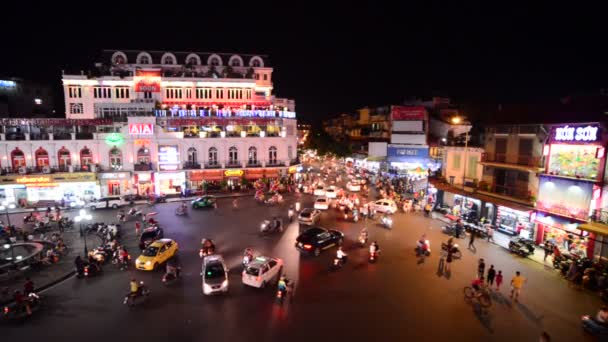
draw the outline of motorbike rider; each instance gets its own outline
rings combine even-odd
[[[294,214],[294,210],[293,205],[290,205],[290,206],[288,210],[288,217],[290,221],[293,219]]]
[[[168,260],[166,267],[166,274],[171,274],[176,277],[175,278],[179,277],[180,270],[179,263],[177,259],[177,256],[175,256]]]
[[[369,233],[367,227],[363,227],[360,233],[360,237],[366,242],[367,242],[369,235]]]
[[[244,256],[243,260],[246,265],[248,263],[253,259],[253,250],[250,248],[246,248],[244,251]],[[245,262],[245,257],[247,261],[246,263]]]
[[[370,254],[376,253],[379,253],[380,249],[379,244],[378,245],[377,241],[375,241],[370,244],[370,250],[369,248]]]
[[[347,254],[343,251],[341,246],[340,246],[337,251],[337,255],[336,256],[340,263],[340,264],[344,264],[346,261]]]
[[[34,284],[32,280],[28,277],[27,276],[26,281],[24,284],[24,295],[27,296],[31,293],[35,292],[34,291]]]
[[[276,217],[273,217],[272,226],[273,229],[278,230],[280,227],[281,223],[278,217],[274,216]]]
[[[206,238],[202,239],[202,250],[203,254],[209,254],[215,250],[215,246],[212,240],[210,239],[204,239]]]
[[[141,289],[140,288],[139,284],[135,278],[132,278],[130,282],[130,296],[133,298],[137,297],[139,294]]]
[[[25,308],[26,311],[28,315],[31,315],[31,308],[28,301],[27,301],[25,296],[18,290],[15,290],[13,297],[14,300],[16,304],[17,308]]]

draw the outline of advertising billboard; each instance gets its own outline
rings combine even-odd
[[[426,109],[422,106],[391,106],[391,117],[393,121],[406,120],[426,120]]]
[[[136,92],[152,92],[156,93],[160,92],[161,84],[161,77],[160,70],[136,70],[136,73],[134,77],[135,89]]]
[[[537,209],[542,211],[551,213],[562,216],[584,221],[588,220],[591,201],[593,196],[593,183],[589,182],[546,176],[540,176],[540,182],[537,203]]]

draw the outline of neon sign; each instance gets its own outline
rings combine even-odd
[[[111,145],[119,145],[123,143],[125,141],[124,140],[121,134],[117,133],[112,133],[108,135],[105,140],[106,144]]]
[[[164,146],[159,146],[158,155],[158,161],[159,165],[165,165],[170,164],[174,165],[179,164],[179,154],[177,146],[166,145]]]
[[[213,117],[235,117],[258,118],[296,118],[296,112],[286,111],[262,110],[241,110],[219,109],[215,110],[203,109],[195,110],[197,109],[179,109],[179,107],[175,107],[167,110],[155,110],[155,116],[160,117]]]
[[[16,83],[14,81],[6,80],[0,80],[0,88],[12,88],[16,87]]]
[[[132,142],[134,142],[134,145],[139,146],[146,146],[151,144],[151,140],[149,139],[136,139]]]
[[[129,134],[134,135],[152,135],[153,131],[154,125],[150,123],[133,123],[128,125],[129,130]]]
[[[584,142],[591,141],[598,141],[598,133],[599,127],[590,125],[583,127],[573,127],[566,125],[567,126],[559,127],[555,128],[555,132],[554,141],[580,141]]]
[[[244,173],[244,171],[242,170],[225,170],[224,173],[225,176],[228,177],[239,177],[243,175]]]

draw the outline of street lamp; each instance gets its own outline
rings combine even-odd
[[[89,221],[92,219],[92,215],[88,214],[87,213],[85,209],[81,209],[79,212],[79,215],[74,218],[74,221],[80,224],[80,236],[84,238],[84,254],[85,258],[86,258],[88,254],[88,250],[86,238],[86,235],[83,230],[83,221]]]
[[[6,215],[7,219],[8,226],[11,226],[9,212],[8,214],[8,209],[15,209],[16,207],[14,203],[8,203],[7,201],[3,201],[1,205],[0,206],[0,211],[4,211]]]
[[[467,160],[468,154],[468,129],[466,129],[465,132],[465,140],[464,161],[463,171],[462,182],[462,187],[464,191],[465,185],[466,171],[468,159]],[[455,116],[451,118],[451,123],[455,125],[459,125],[465,123],[462,121],[464,121],[462,117],[458,116]]]
[[[15,261],[14,249],[13,246],[10,244],[5,244],[2,246],[6,249],[9,249],[10,247],[11,253],[11,263],[14,269]]]

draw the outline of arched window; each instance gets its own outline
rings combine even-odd
[[[20,168],[20,167],[24,167],[26,166],[26,162],[24,154],[19,148],[15,148],[11,153],[11,159],[12,167],[16,170]]]
[[[69,151],[64,147],[63,147],[58,151],[57,155],[58,159],[58,164],[60,169],[64,169],[71,165],[71,155]]]
[[[198,155],[197,151],[194,147],[190,147],[187,151],[188,161],[189,163],[194,164],[198,162]]]
[[[238,150],[235,146],[229,148],[229,164],[232,165],[237,164],[238,162]]]
[[[235,67],[239,67],[243,66],[243,62],[241,57],[237,55],[232,55],[234,56],[230,57],[229,64],[230,66]]]
[[[220,59],[216,57],[214,57],[210,59],[209,64],[209,65],[214,66],[219,66],[220,64]]]
[[[257,150],[255,147],[251,146],[248,150],[248,164],[253,165],[257,164]]]
[[[149,164],[151,161],[150,151],[149,148],[144,146],[145,147],[141,147],[137,152],[137,163],[140,164]]]
[[[92,151],[88,148],[85,146],[80,152],[80,163],[82,167],[89,167],[87,166],[93,164],[93,158]]]
[[[175,58],[171,55],[166,55],[162,58],[162,62],[160,63],[167,65],[171,65],[175,64]]]
[[[256,59],[254,61],[253,59],[252,66],[255,67],[260,67],[261,65],[260,61]]]
[[[49,156],[46,150],[41,147],[35,151],[35,155],[36,167],[41,168],[45,166],[49,166]]]
[[[272,145],[269,149],[269,164],[276,164],[277,162],[277,148],[273,146]]]
[[[150,61],[148,57],[146,56],[142,56],[140,59],[140,64],[150,64]]]
[[[186,57],[186,64],[191,65],[200,65],[200,58],[198,55],[194,54],[191,54]]]
[[[115,170],[119,170],[122,169],[122,164],[123,166],[122,159],[122,152],[117,148],[115,147],[111,149],[109,153],[110,167]]]
[[[217,148],[214,147],[210,147],[208,151],[208,161],[209,165],[217,165],[217,155],[218,153]]]
[[[118,65],[127,63],[127,59],[125,54],[124,53],[120,51],[116,51],[112,56],[111,60],[113,64],[114,64]]]

